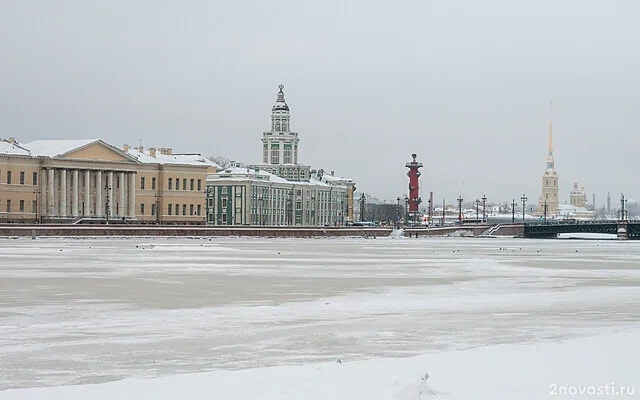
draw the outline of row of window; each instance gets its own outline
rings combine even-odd
[[[189,179],[189,190],[194,191],[192,190],[202,191],[202,180],[200,179],[194,180],[196,179]],[[174,178],[168,178],[168,184],[167,186],[168,190],[174,190]],[[175,178],[175,190],[180,190],[180,185],[181,181],[180,178]],[[187,179],[183,177],[182,182],[182,190],[187,190]]]
[[[193,216],[195,215],[200,216],[202,211],[201,205],[199,203],[195,208],[193,204],[188,205],[189,213],[187,215],[187,204],[173,204],[169,203],[167,207],[167,214],[171,216],[172,215],[177,215],[175,216],[181,215],[185,216],[188,215]],[[182,210],[182,214],[180,214],[180,207]],[[144,215],[144,213],[141,214]]]
[[[22,213],[26,212],[25,205],[26,204],[25,200],[19,200],[18,205],[18,209],[14,211],[13,207],[15,207],[15,203],[11,202],[13,201],[9,199],[7,199],[5,205],[5,210],[7,213],[18,212]],[[30,212],[32,213],[36,213],[37,211],[37,205],[36,200],[32,200],[31,203],[31,208]]]
[[[5,183],[8,184],[13,184],[13,180],[12,171],[6,171],[6,179]],[[23,185],[27,182],[25,182],[26,178],[25,177],[26,175],[24,171],[20,171],[19,174],[19,178],[18,182],[19,184]],[[32,177],[32,185],[37,185],[38,179],[38,174],[37,172],[33,172]],[[1,182],[2,184],[1,179],[2,174],[0,172],[0,184]]]

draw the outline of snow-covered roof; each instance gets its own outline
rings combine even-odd
[[[299,186],[317,186],[324,187],[335,186],[318,180],[312,177],[310,181],[290,181],[271,173],[261,169],[256,170],[255,168],[247,167],[230,167],[217,173],[209,175],[207,180],[216,180],[231,179],[235,181],[255,181],[257,180],[275,183]]]
[[[153,150],[149,149],[145,149],[141,151],[137,148],[130,148],[126,153],[143,163],[164,164],[194,165],[220,168],[217,164],[203,156],[199,154],[162,154],[159,150],[155,150],[155,157],[151,155]]]
[[[79,148],[84,147],[100,140],[101,139],[81,139],[77,140],[38,140],[27,143],[21,145],[30,151],[31,156],[37,157],[38,156],[55,157],[69,152]]]
[[[29,155],[29,151],[20,145],[13,143],[12,143],[5,141],[0,141],[0,154],[23,155],[27,156]]]

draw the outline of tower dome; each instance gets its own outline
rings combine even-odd
[[[280,111],[284,111],[288,112],[289,108],[285,100],[283,90],[285,85],[281,84],[279,86],[279,91],[277,95],[276,103],[275,104],[272,108],[272,112]]]

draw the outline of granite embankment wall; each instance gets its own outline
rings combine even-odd
[[[171,236],[204,237],[217,236],[250,236],[273,237],[336,237],[340,236],[355,237],[369,237],[388,236],[393,232],[391,228],[347,227],[336,228],[332,227],[303,228],[271,227],[219,227],[197,226],[152,226],[130,225],[35,225],[9,224],[0,226],[0,237],[43,236],[78,237],[103,236]]]
[[[132,225],[69,225],[53,224],[49,225],[39,224],[5,224],[0,226],[0,237],[26,237],[30,236],[75,237],[116,236],[131,236],[135,237],[152,236],[218,237],[223,236],[294,237],[366,237],[371,238],[389,236],[392,232],[392,228],[378,227],[229,227],[191,226],[154,226]],[[443,236],[481,236],[488,233],[495,235],[521,236],[523,229],[521,225],[506,225],[500,226],[478,225],[476,226],[463,226],[436,228],[408,228],[404,230],[404,237]]]

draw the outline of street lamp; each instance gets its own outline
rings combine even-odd
[[[527,199],[526,195],[524,193],[521,198],[521,199],[523,206],[523,212],[522,216],[523,220],[523,224],[525,221],[525,206]]]
[[[479,208],[480,200],[478,199],[475,200],[476,206],[476,223],[478,223],[479,219]]]
[[[38,206],[38,198],[41,192],[40,191],[37,187],[33,192],[35,194],[34,207],[34,217],[35,223],[39,223]]]
[[[409,199],[406,194],[405,196],[404,194],[405,209],[404,222],[406,226],[408,223],[408,209]]]
[[[154,195],[155,201],[155,210],[156,224],[160,224],[161,223],[161,219],[160,200],[160,195],[159,193],[155,193]],[[207,208],[208,207],[205,207],[205,211]]]
[[[487,217],[486,210],[486,202],[487,198],[485,194],[484,193],[482,198],[483,210],[483,217],[482,221],[483,223],[486,222]]]
[[[516,207],[515,199],[513,199],[512,202],[512,224],[515,224],[515,205]]]
[[[461,224],[462,220],[462,205],[463,199],[460,195],[457,200],[458,202],[458,211],[459,211],[458,216],[458,220]]]
[[[548,205],[547,204],[547,200],[545,200],[544,203],[543,207],[544,209],[544,223],[546,223],[547,215],[547,209]]]
[[[111,211],[111,201],[110,203],[111,195],[111,191],[112,189],[110,185],[107,189],[106,208],[106,216],[107,220],[106,223],[109,224],[109,222]]]
[[[428,201],[428,213],[427,226],[430,226],[432,217],[432,198],[430,197]]]
[[[398,196],[396,200],[397,200],[397,207],[396,212],[397,210],[396,221],[396,225],[399,226],[400,224],[400,212],[401,214],[400,202],[401,198]]]

